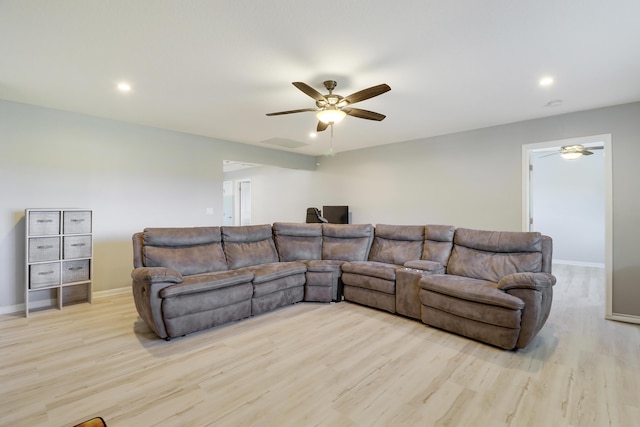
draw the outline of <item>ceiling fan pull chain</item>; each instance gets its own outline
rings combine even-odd
[[[334,137],[333,128],[334,128],[333,124],[334,123],[330,124],[331,129],[330,138],[330,147],[329,154],[332,155],[334,151],[333,148],[333,135]]]

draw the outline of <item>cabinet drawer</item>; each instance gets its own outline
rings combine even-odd
[[[29,238],[29,254],[28,263],[60,260],[60,237],[42,237],[40,238]]]
[[[62,267],[62,283],[69,283],[83,281],[88,281],[90,277],[90,260],[78,260],[76,261],[67,261],[63,262]]]
[[[29,216],[28,220],[29,226],[29,235],[51,235],[60,234],[60,212],[56,211],[41,211],[37,212],[29,212]]]
[[[35,289],[50,286],[60,285],[60,263],[56,262],[57,263],[36,264],[29,266],[30,274],[30,288]]]
[[[63,237],[63,258],[66,259],[83,258],[87,258],[91,257],[91,235],[82,236],[67,236]]]
[[[63,234],[82,234],[91,233],[91,211],[64,211],[63,216]]]

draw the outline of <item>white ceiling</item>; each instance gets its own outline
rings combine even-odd
[[[322,82],[329,78],[338,81],[337,94],[345,95],[381,83],[390,84],[392,91],[354,106],[388,115],[384,121],[376,122],[349,117],[335,126],[334,147],[337,152],[640,100],[640,0],[394,0],[274,0],[270,1],[174,0],[0,0],[0,98],[9,100],[317,156],[329,150],[329,130],[314,139],[309,137],[317,122],[312,112],[266,118],[265,113],[314,106],[314,101],[290,84],[302,80],[325,94]],[[115,91],[117,81],[128,80],[134,89],[126,95]],[[555,77],[554,85],[544,88],[537,83],[545,74]],[[560,106],[545,106],[550,100],[564,100]]]

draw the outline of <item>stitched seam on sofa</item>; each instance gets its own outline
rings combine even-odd
[[[423,306],[429,309],[437,311],[445,315],[452,316],[461,319],[465,321],[475,322],[475,323],[503,329],[509,331],[520,331],[521,329],[520,324],[516,327],[511,327],[497,324],[489,323],[480,319],[467,317],[468,316],[461,316],[455,313],[442,310],[437,307],[427,306]]]
[[[220,289],[234,286],[245,283],[250,283],[253,278],[253,274],[236,274],[232,276],[225,275],[225,277],[219,278],[212,277],[210,281],[208,278],[203,277],[204,281],[189,281],[190,277],[187,276],[186,281],[181,283],[163,288],[160,292],[160,297],[164,298],[177,295],[194,293]]]
[[[431,283],[427,280],[431,277],[427,276],[421,280],[420,285],[422,289],[438,293],[443,295],[447,295],[469,301],[474,301],[482,303],[515,310],[519,310],[524,308],[524,303],[518,298],[503,291],[497,290],[491,286],[483,284],[473,285],[478,287],[483,286],[488,290],[492,289],[500,293],[494,297],[490,295],[483,295],[468,289],[458,289],[454,286],[447,286],[446,283]]]

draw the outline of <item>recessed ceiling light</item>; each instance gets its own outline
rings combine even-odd
[[[553,84],[554,80],[552,77],[546,76],[548,77],[543,77],[539,82],[540,86],[547,87],[545,86],[549,86]]]
[[[309,135],[310,138],[315,138],[317,137],[317,133],[315,132],[311,132]]]
[[[117,84],[117,86],[118,90],[122,92],[128,92],[131,90],[131,86],[129,83],[125,82],[121,82]]]

